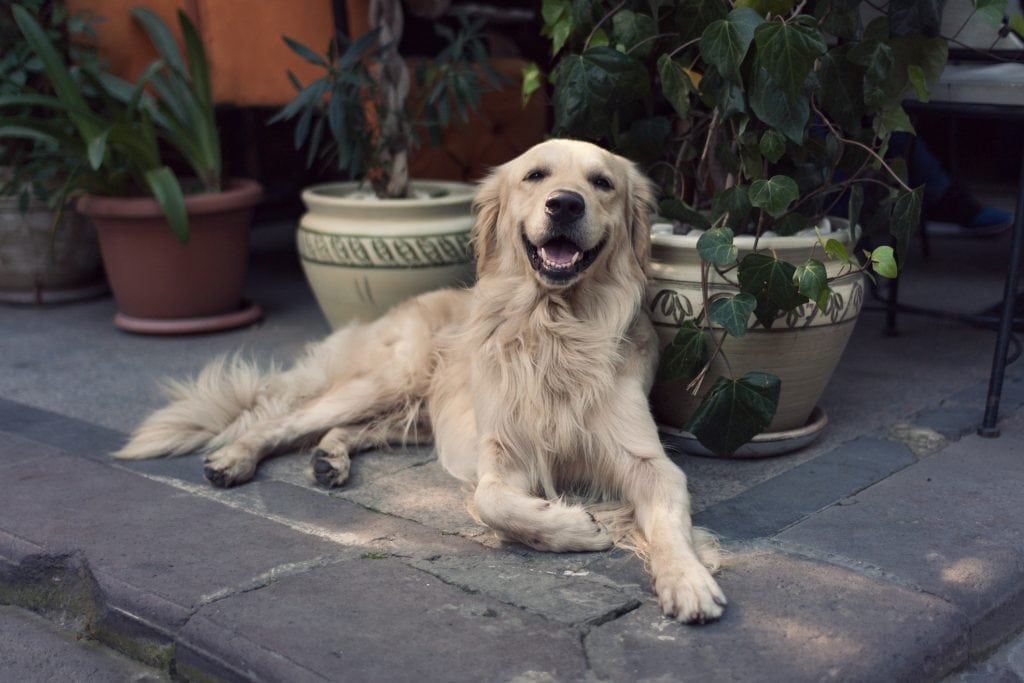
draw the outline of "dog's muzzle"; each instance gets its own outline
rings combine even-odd
[[[573,191],[561,190],[550,193],[545,204],[545,211],[549,225],[540,243],[535,244],[529,240],[524,229],[522,236],[527,255],[532,266],[544,279],[552,284],[566,284],[589,267],[596,259],[605,244],[605,239],[591,249],[584,249],[581,245],[580,222],[586,212],[585,202],[582,196]]]

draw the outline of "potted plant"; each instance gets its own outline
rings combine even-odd
[[[144,29],[160,56],[133,85],[85,64],[68,70],[45,32],[24,7],[13,6],[15,20],[45,72],[54,95],[28,94],[4,99],[4,109],[33,106],[53,112],[49,119],[11,115],[3,117],[3,135],[36,140],[72,160],[75,165],[52,201],[60,208],[68,198],[78,197],[77,210],[92,220],[98,235],[105,268],[119,311],[114,322],[124,330],[146,333],[181,333],[218,330],[251,322],[261,315],[258,307],[243,302],[241,295],[248,253],[248,231],[252,208],[262,196],[260,186],[251,180],[222,180],[221,154],[203,48],[189,19],[180,11],[178,17],[188,60],[183,59],[169,29],[150,11],[138,7],[131,12]],[[161,143],[172,149],[196,175],[183,183],[161,157]]]
[[[877,4],[850,0],[777,0],[653,2],[629,0],[576,4],[563,0],[548,0],[544,6],[544,34],[550,37],[556,61],[551,73],[556,133],[596,141],[639,162],[662,191],[659,213],[671,223],[655,229],[649,305],[664,347],[652,404],[660,420],[697,438],[705,449],[726,457],[769,429],[768,452],[804,443],[825,420],[815,406],[851,332],[863,295],[862,273],[893,278],[921,211],[921,191],[907,186],[902,159],[885,157],[894,134],[914,131],[900,103],[908,92],[927,97],[926,83],[940,73],[946,60],[946,42],[928,32],[938,19],[935,5],[892,0],[885,14],[866,20],[861,11]],[[860,228],[887,228],[894,243],[865,252],[863,264],[854,250]]]
[[[299,93],[271,121],[295,121],[295,148],[307,147],[307,164],[320,160],[358,180],[317,185],[306,189],[301,195],[308,212],[302,217],[297,236],[299,254],[307,277],[327,320],[335,328],[352,319],[372,320],[397,303],[423,291],[472,282],[474,268],[469,248],[473,187],[467,183],[444,181],[409,181],[408,160],[424,136],[436,142],[441,129],[454,117],[463,118],[478,105],[481,92],[501,80],[487,64],[480,21],[455,12],[456,28],[437,22],[438,33],[450,43],[434,58],[415,65],[414,74],[398,51],[404,21],[399,0],[372,3],[371,30],[352,42],[340,35],[324,56],[286,37],[285,41],[297,54],[324,71],[321,77],[305,85],[290,75]]]
[[[89,298],[107,291],[95,234],[90,225],[74,212],[65,212],[58,218],[49,206],[49,200],[71,169],[66,158],[49,150],[42,142],[30,139],[13,139],[0,142],[0,301],[14,303],[57,303]],[[25,94],[45,87],[41,65],[17,27],[10,6],[0,9],[0,43],[5,46],[0,61],[0,98]],[[87,16],[68,16],[62,3],[28,0],[27,8],[35,15],[60,54],[76,63],[95,63],[96,52],[78,41],[91,37],[91,24]],[[46,112],[25,108],[23,114],[49,118]]]

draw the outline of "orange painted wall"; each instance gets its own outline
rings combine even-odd
[[[89,10],[105,19],[97,28],[100,52],[116,74],[133,81],[156,56],[142,30],[129,15],[130,8],[142,5],[154,11],[178,34],[176,12],[181,7],[195,23],[202,38],[210,66],[214,98],[218,103],[245,106],[279,106],[291,99],[295,92],[285,73],[290,68],[302,82],[308,82],[319,75],[317,69],[293,53],[281,39],[286,35],[320,52],[325,51],[333,32],[333,17],[330,0],[66,0],[70,11]]]

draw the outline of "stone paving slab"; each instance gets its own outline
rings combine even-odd
[[[31,604],[35,598],[30,595],[49,574],[59,578],[67,573],[68,558],[73,559],[74,574],[93,586],[82,599],[96,604],[82,608],[112,622],[96,628],[133,629],[146,638],[161,641],[179,629],[196,607],[223,594],[248,587],[293,568],[333,561],[357,553],[357,549],[293,531],[284,526],[80,457],[49,453],[4,467],[0,483],[0,519],[6,533],[0,536],[0,567],[5,575],[19,579],[22,598]]]
[[[835,502],[858,491],[915,462],[916,458],[903,444],[875,437],[863,437],[852,441],[751,488],[742,495],[715,505],[695,515],[694,520],[696,524],[708,527],[724,538],[735,541],[767,537]]]
[[[230,679],[298,681],[344,680],[377,681],[583,680],[587,665],[578,633],[496,600],[452,586],[392,559],[359,559],[323,567],[300,576],[287,577],[259,591],[238,594],[201,608],[180,633],[178,643],[179,667],[206,670],[208,658],[215,657],[221,674]]]
[[[1002,424],[1004,434],[1000,439],[967,438],[843,502],[800,523],[778,535],[778,541],[860,569],[875,571],[940,597],[962,609],[971,621],[971,651],[988,649],[1024,624],[1024,515],[1020,514],[1024,483],[1024,415],[1018,413]]]
[[[167,675],[94,643],[78,639],[72,634],[44,618],[19,608],[0,605],[0,677],[7,681],[132,681],[136,683],[156,683],[170,680]]]
[[[740,551],[732,555],[719,580],[730,602],[723,620],[697,628],[682,628],[662,617],[655,606],[649,604],[618,619],[595,628],[584,638],[588,657],[597,679],[615,681],[657,681],[690,680],[733,682],[738,681],[911,681],[935,679],[961,663],[966,655],[965,618],[958,610],[936,597],[858,574],[840,567],[767,549]]]
[[[462,491],[460,483],[444,470],[435,459],[422,465],[404,469],[393,474],[377,478],[371,486],[350,486],[339,489],[337,495],[371,509],[413,520],[446,532],[467,537],[489,537],[494,535],[474,521],[467,511],[465,495]]]

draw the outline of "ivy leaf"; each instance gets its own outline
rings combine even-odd
[[[827,280],[826,268],[821,262],[815,259],[809,259],[796,268],[794,275],[794,282],[797,286],[800,294],[815,302],[819,309],[824,310],[824,305],[830,290]]]
[[[751,209],[751,205],[746,187],[741,184],[717,193],[712,200],[711,214],[716,223],[723,214],[728,213],[726,225],[735,229],[744,227],[746,223]]]
[[[1008,25],[1010,29],[1019,35],[1024,35],[1024,16],[1017,14],[1011,14],[1008,19]]]
[[[898,276],[898,270],[892,246],[884,245],[875,248],[875,249],[866,253],[871,263],[872,271],[885,278],[894,279]]]
[[[782,310],[791,310],[807,302],[807,298],[799,293],[794,285],[795,266],[787,262],[763,253],[749,253],[739,262],[738,277],[741,290],[760,298],[762,293],[766,299]]]
[[[749,7],[755,10],[764,17],[770,13],[774,15],[781,15],[789,13],[795,4],[795,0],[736,0],[735,7]]]
[[[796,22],[771,21],[762,23],[756,28],[754,36],[760,65],[779,83],[783,91],[791,101],[796,99],[817,58],[826,52],[826,45],[821,35],[816,31]]]
[[[689,115],[690,104],[689,97],[694,87],[684,67],[666,54],[662,54],[658,59],[657,64],[662,93],[681,119],[686,119]]]
[[[739,68],[754,38],[755,29],[765,21],[754,9],[741,7],[733,10],[724,18],[710,23],[702,35],[699,45],[701,55],[706,62],[714,66],[725,79],[735,82],[741,81]]]
[[[806,216],[797,212],[791,212],[772,222],[771,229],[777,234],[781,236],[788,236],[793,235],[807,228],[811,225],[811,220]]]
[[[785,138],[777,130],[769,129],[764,132],[759,142],[759,149],[762,155],[771,163],[776,163],[785,153]]]
[[[570,0],[543,0],[541,7],[541,13],[544,23],[541,34],[552,39],[552,56],[556,56],[560,52],[571,32],[573,25]]]
[[[866,41],[863,45],[851,49],[849,55],[850,60],[865,67],[865,72],[863,78],[863,103],[871,108],[878,108],[886,101],[886,87],[895,63],[895,59],[891,46],[880,42]]]
[[[919,227],[923,196],[923,185],[910,192],[902,191],[893,206],[890,216],[890,233],[896,240],[896,251],[897,257],[901,262],[905,257],[912,234]]]
[[[760,324],[767,330],[771,329],[780,312],[780,308],[776,305],[768,298],[766,293],[763,290],[757,297],[757,306],[754,312],[755,317]]]
[[[922,102],[928,102],[930,98],[930,94],[927,85],[923,69],[917,65],[913,64],[908,66],[908,77],[918,100]]]
[[[724,18],[727,14],[727,3],[717,2],[709,2],[705,0],[681,0],[675,3],[674,17],[676,30],[679,34],[679,42],[685,42],[699,37],[698,32],[699,27],[704,27],[716,20]]]
[[[849,48],[828,51],[821,59],[819,65],[819,79],[821,86],[819,98],[824,111],[846,131],[860,130],[865,112],[861,91],[862,71],[848,60]]]
[[[649,92],[647,71],[642,62],[611,48],[602,46],[589,49],[580,55],[571,54],[564,57],[557,68],[553,102],[555,113],[555,126],[557,130],[589,139],[599,139],[606,134],[614,112],[623,105],[644,98]]]
[[[738,84],[728,81],[721,76],[716,69],[708,69],[700,82],[700,93],[705,102],[712,106],[717,107],[723,120],[728,120],[739,114],[744,114],[747,110],[747,104],[744,89]]]
[[[861,185],[857,184],[850,187],[847,216],[850,226],[857,226],[859,222],[864,199],[864,191]]]
[[[660,201],[658,207],[658,212],[661,216],[684,223],[694,228],[705,230],[709,229],[711,224],[707,217],[702,213],[694,209],[678,198],[670,198]]]
[[[702,234],[697,242],[697,250],[702,259],[715,265],[728,266],[737,260],[737,249],[733,243],[734,231],[727,227],[720,227],[711,229]]]
[[[625,46],[627,51],[642,59],[649,55],[653,49],[655,41],[650,39],[657,33],[657,26],[653,18],[645,14],[640,14],[627,9],[623,9],[615,13],[612,18],[612,33],[616,41]]]
[[[877,137],[887,143],[889,136],[895,132],[907,132],[914,135],[915,131],[908,115],[901,105],[897,103],[876,113],[872,120],[872,127]],[[884,155],[884,148],[879,152]]]
[[[769,179],[756,180],[751,183],[749,193],[749,199],[752,206],[762,209],[773,217],[779,217],[786,213],[792,203],[799,196],[799,189],[795,180],[788,176],[776,175]]]
[[[628,131],[622,133],[618,146],[618,151],[625,156],[639,163],[652,163],[658,160],[663,155],[667,139],[671,131],[671,125],[668,118],[663,116],[658,116],[634,120]]]
[[[723,327],[729,335],[737,338],[744,336],[747,330],[747,324],[757,305],[756,297],[742,292],[734,296],[718,298],[710,303],[708,316],[709,320]]]
[[[737,380],[721,377],[717,380],[685,427],[690,432],[706,447],[718,456],[731,457],[738,448],[766,429],[771,422],[777,409],[781,383],[778,377],[767,373],[750,372]]]
[[[849,253],[845,245],[837,240],[829,238],[824,244],[824,249],[827,255],[832,259],[846,263],[850,263],[851,261]]]
[[[541,88],[541,73],[538,66],[535,62],[531,62],[522,67],[522,84],[521,89],[522,103],[523,107],[526,107],[534,92]],[[335,104],[332,98],[331,105]]]
[[[1007,0],[976,0],[975,7],[975,11],[977,15],[993,27],[998,28],[1002,26],[1003,20],[1007,7]]]
[[[658,373],[658,378],[662,381],[669,381],[680,380],[688,382],[698,374],[707,362],[709,351],[705,334],[691,321],[686,321],[680,327],[674,338],[662,352]]]
[[[778,83],[766,69],[758,68],[755,63],[755,73],[749,94],[751,110],[766,124],[782,133],[787,138],[798,144],[803,144],[806,126],[810,116],[809,99],[805,96],[799,96],[794,99],[787,96]]]
[[[901,0],[891,2],[888,8],[888,12],[892,35],[899,36],[914,33],[926,35],[937,35],[940,29],[943,0]]]

